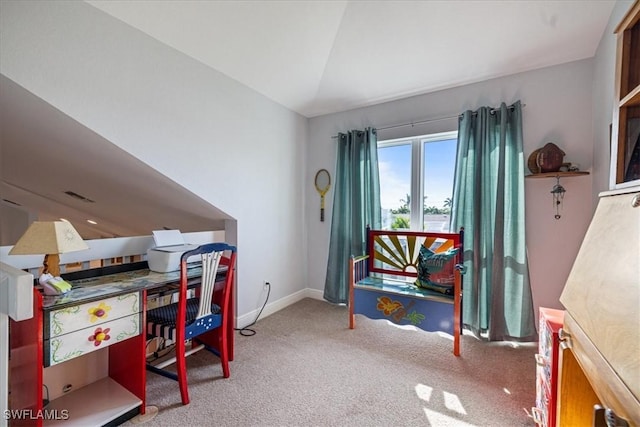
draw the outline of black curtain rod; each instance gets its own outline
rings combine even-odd
[[[461,114],[454,116],[449,116],[412,122],[402,124],[394,125],[378,128],[376,128],[377,131],[397,128],[401,127],[412,126],[412,127],[416,125],[438,121],[451,119],[456,118],[460,119],[463,115]],[[489,111],[492,114],[500,108],[493,108]],[[334,135],[331,139],[337,139],[339,135]],[[513,109],[514,107],[513,105],[506,107],[509,109]],[[523,109],[527,104],[522,104]],[[477,112],[473,112],[473,116],[477,114]]]

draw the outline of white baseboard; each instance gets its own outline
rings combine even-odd
[[[319,300],[323,300],[323,291],[307,288],[275,301],[268,303],[260,315],[260,320],[291,305],[305,298],[310,298]],[[251,324],[255,321],[260,309],[256,309],[237,318],[236,325],[237,328],[242,328]]]
[[[320,300],[324,301],[323,295],[323,291],[314,289],[310,289],[308,288],[305,290],[307,294],[306,297],[318,300]]]

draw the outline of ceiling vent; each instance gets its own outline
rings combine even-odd
[[[69,196],[81,201],[88,203],[94,203],[96,202],[79,194],[72,191],[65,191],[64,193],[68,195]]]

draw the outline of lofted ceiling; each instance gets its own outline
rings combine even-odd
[[[185,54],[238,81],[291,110],[309,118],[590,57],[594,55],[616,1],[508,1],[190,1],[109,1],[87,0],[89,4]],[[19,204],[19,208],[38,212],[41,219],[70,218],[86,239],[120,235],[150,234],[150,230],[165,227],[191,231],[218,227],[220,222],[229,217],[27,91],[0,74],[1,198]],[[70,190],[93,200],[95,204],[73,199],[63,193]],[[40,141],[53,141],[65,150],[50,151]],[[87,218],[96,219],[98,226],[87,226]],[[189,211],[180,210],[179,206],[189,206]]]
[[[145,33],[244,84],[271,99],[307,117],[322,115],[590,57],[594,55],[616,1],[603,0],[516,0],[480,1],[476,0],[376,1],[171,1],[164,0],[126,1],[86,0],[90,4]]]

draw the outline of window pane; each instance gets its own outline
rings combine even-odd
[[[439,141],[425,142],[423,146],[424,170],[424,231],[441,232],[448,232],[449,230],[456,152],[457,139],[448,139]]]
[[[383,147],[379,147],[378,154],[381,194],[382,220],[382,229],[409,229],[410,221],[411,165],[411,144]]]

